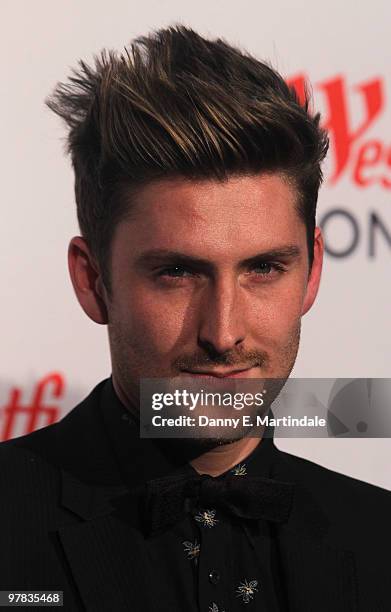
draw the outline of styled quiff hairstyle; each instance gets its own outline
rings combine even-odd
[[[75,192],[80,230],[99,266],[103,282],[110,296],[110,247],[115,226],[131,212],[132,198],[139,187],[155,180],[180,176],[190,179],[224,180],[233,175],[281,171],[298,189],[298,211],[306,225],[309,260],[312,265],[316,206],[322,174],[320,165],[328,150],[328,138],[319,124],[319,114],[312,116],[309,111],[309,97],[301,104],[294,90],[288,87],[281,75],[269,66],[221,40],[207,40],[188,27],[174,26],[136,39],[120,55],[112,50],[102,50],[92,67],[81,60],[66,83],[59,83],[45,103],[68,125],[67,150],[71,157],[75,175]]]

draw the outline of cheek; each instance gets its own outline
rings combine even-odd
[[[156,295],[141,291],[132,291],[131,297],[121,307],[121,311],[117,320],[121,322],[122,329],[133,345],[140,346],[155,354],[162,353],[166,353],[174,347],[181,335],[184,325],[184,318],[183,309],[174,306],[166,303],[162,304]]]
[[[258,299],[252,303],[251,312],[251,317],[255,334],[261,339],[263,339],[277,346],[282,345],[295,333],[300,322],[305,290],[304,282],[297,282],[301,279],[292,279],[292,281],[266,290],[263,296],[258,296]]]

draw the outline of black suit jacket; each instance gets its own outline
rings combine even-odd
[[[127,492],[97,412],[105,381],[59,422],[28,435],[0,444],[0,590],[64,590],[64,610],[98,612],[147,612],[140,594],[149,591],[142,568],[132,546],[132,531],[117,513],[113,501]],[[273,446],[276,460],[276,473],[281,480],[296,482],[293,507],[289,520],[276,528],[276,535],[291,612],[389,612],[391,608],[391,492],[328,470],[311,462],[283,452]],[[154,601],[147,610],[167,612],[163,602]]]

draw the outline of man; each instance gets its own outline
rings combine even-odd
[[[68,148],[73,161],[78,218],[82,236],[70,240],[69,267],[75,293],[86,314],[96,323],[108,326],[113,376],[102,382],[59,423],[1,445],[1,590],[62,590],[65,610],[169,612],[254,610],[308,612],[386,611],[390,609],[389,567],[391,496],[388,492],[331,471],[278,450],[271,439],[241,435],[230,441],[220,437],[154,440],[139,436],[139,382],[145,378],[287,379],[298,351],[301,318],[315,301],[321,275],[323,242],[315,221],[317,196],[322,177],[320,165],[327,151],[327,137],[318,122],[273,69],[219,40],[210,42],[185,27],[173,27],[137,40],[123,55],[103,52],[92,67],[82,62],[66,84],[59,84],[47,104],[69,125]]]

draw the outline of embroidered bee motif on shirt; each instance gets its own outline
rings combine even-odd
[[[231,472],[236,476],[242,476],[247,474],[246,465],[244,462],[243,464],[239,464],[232,469]]]
[[[209,612],[225,612],[225,610],[220,610],[218,606],[215,602],[212,602],[211,606],[209,608]]]
[[[184,547],[184,549],[187,554],[187,558],[191,560],[194,560],[195,564],[197,564],[200,551],[200,545],[196,539],[193,543],[189,541],[183,541],[182,543]]]
[[[211,509],[209,510],[205,510],[201,511],[196,515],[194,517],[196,521],[201,523],[202,525],[207,527],[211,527],[215,526],[218,522],[218,519],[215,518],[216,512],[215,510]]]
[[[258,581],[256,580],[248,581],[246,579],[240,583],[237,589],[237,597],[240,597],[244,603],[248,603],[254,598],[254,594],[259,590],[257,589]]]

